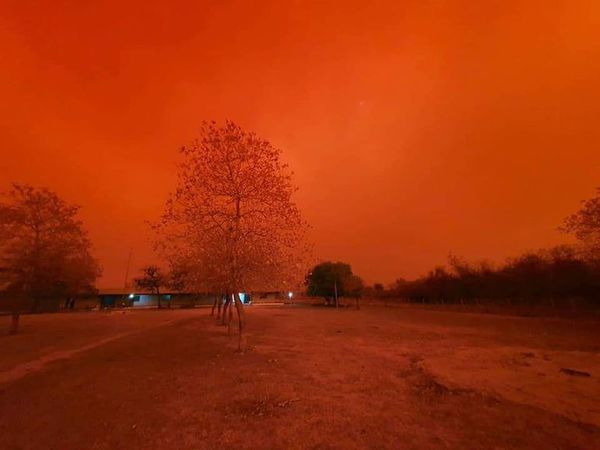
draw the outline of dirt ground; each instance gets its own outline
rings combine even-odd
[[[209,449],[217,448],[278,449],[441,449],[600,449],[600,321],[536,319],[424,310],[413,307],[346,309],[298,306],[248,306],[248,351],[236,353],[236,341],[208,315],[208,310],[100,312],[25,316],[20,335],[0,337],[0,449]],[[560,369],[576,370],[575,375]]]

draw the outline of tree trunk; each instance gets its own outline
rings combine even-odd
[[[244,307],[241,301],[241,297],[240,299],[238,294],[238,298],[235,304],[238,317],[238,326],[239,330],[238,343],[238,351],[242,351],[246,346],[244,331],[245,325],[245,314]]]
[[[222,314],[222,318],[221,325],[225,325],[226,324],[227,314],[228,309],[230,306],[231,300],[231,296],[227,292],[225,302],[223,306]]]
[[[13,312],[11,318],[11,324],[9,329],[9,333],[10,335],[14,335],[18,333],[20,314],[17,312]]]
[[[214,316],[215,314],[215,310],[217,306],[218,302],[218,296],[215,296],[215,297],[211,311],[211,314],[209,315]]]
[[[161,309],[161,303],[160,292],[157,288],[157,295],[158,305],[158,309]]]
[[[228,335],[231,336],[232,330],[232,326],[233,314],[232,305],[236,305],[237,308],[237,303],[238,303],[232,293],[230,304],[228,310],[228,318],[227,322],[228,328]]]
[[[221,317],[222,310],[223,304],[223,296],[222,293],[219,297],[218,295],[217,304],[217,322]]]
[[[334,282],[334,287],[335,305],[336,309],[340,308],[339,307],[338,295],[337,286],[337,282]]]

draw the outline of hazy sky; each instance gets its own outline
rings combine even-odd
[[[412,277],[445,260],[449,252],[473,259],[499,259],[564,240],[555,227],[600,185],[600,1],[526,1],[288,1],[57,1],[0,0],[0,190],[15,181],[47,186],[79,205],[106,274],[99,286],[122,286],[129,247],[134,248],[133,269],[153,260],[144,220],[156,218],[168,193],[174,186],[178,148],[195,137],[201,120],[230,118],[279,146],[296,173],[299,205],[312,225],[317,257],[348,261],[367,281],[391,281],[397,276]]]

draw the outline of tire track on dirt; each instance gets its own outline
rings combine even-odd
[[[182,320],[191,320],[185,317],[171,319],[156,325],[119,333],[90,343],[81,347],[69,350],[63,350],[50,353],[35,360],[20,364],[6,371],[0,372],[0,385],[10,383],[18,380],[28,375],[42,371],[49,365],[55,362],[70,359],[78,355],[119,339],[146,331],[152,329],[163,327]]]

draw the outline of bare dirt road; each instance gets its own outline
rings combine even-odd
[[[600,326],[599,322],[520,318],[382,307],[338,311],[315,307],[248,307],[248,349],[243,355],[235,352],[236,339],[228,337],[226,329],[215,325],[207,310],[151,311],[25,316],[21,335],[0,337],[0,449],[210,449],[214,448],[409,449],[600,449]]]

